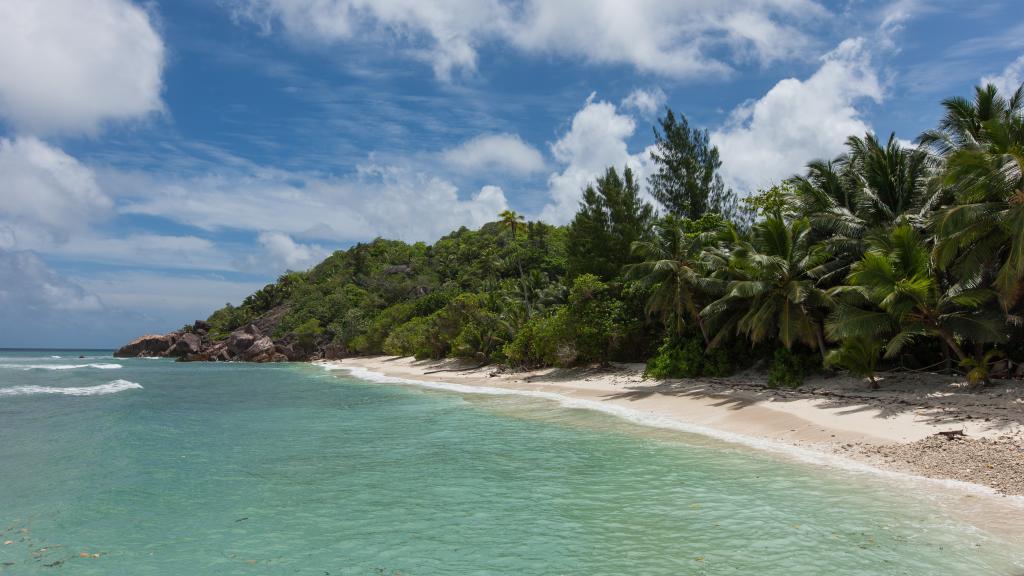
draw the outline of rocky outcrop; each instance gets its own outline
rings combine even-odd
[[[174,345],[177,333],[173,333],[165,335],[148,335],[142,336],[123,346],[114,353],[114,357],[143,357],[164,356],[169,349]]]
[[[202,340],[200,336],[194,333],[184,333],[179,335],[174,344],[169,350],[166,355],[176,357],[182,357],[191,354],[198,354],[201,350],[202,344]]]
[[[236,361],[261,362],[306,361],[328,357],[339,358],[345,353],[342,348],[321,341],[310,347],[308,341],[304,347],[291,334],[276,340],[269,336],[267,328],[272,329],[278,326],[285,310],[279,307],[253,322],[234,331],[225,339],[213,340],[210,336],[210,326],[206,321],[199,320],[183,330],[163,335],[149,335],[137,338],[114,353],[119,357],[174,357],[181,361]]]
[[[250,348],[262,334],[254,325],[251,324],[241,329],[236,330],[227,338],[227,349],[234,355],[240,355]]]

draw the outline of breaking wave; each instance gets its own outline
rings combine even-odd
[[[0,396],[16,396],[46,394],[54,394],[72,396],[91,396],[111,394],[132,389],[143,389],[140,384],[122,379],[118,379],[105,384],[93,386],[79,387],[23,386],[0,388]]]
[[[110,363],[90,363],[88,364],[0,364],[0,368],[28,370],[66,370],[83,368],[106,369],[118,369],[122,368],[122,364]]]

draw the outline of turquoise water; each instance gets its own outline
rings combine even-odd
[[[324,574],[714,574],[807,575],[930,574],[1010,575],[1024,573],[1022,550],[951,519],[902,487],[784,461],[677,433],[649,432],[600,413],[562,408],[549,401],[512,396],[467,395],[369,383],[306,365],[184,364],[163,360],[113,359],[99,352],[0,352],[0,542],[0,574],[150,575]]]

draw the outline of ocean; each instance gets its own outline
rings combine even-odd
[[[807,464],[695,434],[644,427],[610,415],[529,396],[482,394],[374,382],[309,364],[178,363],[164,359],[113,359],[107,351],[0,351],[0,574],[149,575],[301,574],[310,576],[451,574],[710,575],[1024,575],[1024,544],[979,530],[904,483]]]

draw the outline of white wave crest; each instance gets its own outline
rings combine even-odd
[[[102,369],[118,369],[122,368],[122,364],[110,363],[90,363],[88,364],[0,364],[0,368],[28,370],[65,370],[85,368]]]
[[[987,486],[951,479],[934,479],[901,472],[883,469],[838,455],[690,423],[663,415],[648,413],[623,406],[599,401],[574,398],[551,392],[470,385],[395,377],[361,367],[345,366],[338,362],[321,362],[317,364],[328,371],[345,370],[353,377],[371,382],[406,385],[467,394],[510,395],[541,398],[557,402],[566,408],[591,410],[608,414],[639,425],[700,435],[781,455],[806,463],[907,482],[922,482],[968,493],[997,497],[1024,509],[1024,496],[1005,496]]]
[[[0,388],[0,396],[14,396],[48,394],[53,394],[73,396],[91,396],[111,394],[132,389],[143,389],[140,384],[122,379],[118,379],[105,384],[85,387],[59,387],[37,386],[22,386],[6,388]]]

